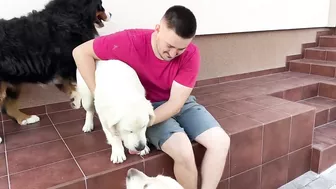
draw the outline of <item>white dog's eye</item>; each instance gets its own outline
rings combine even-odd
[[[148,186],[148,184],[145,184],[143,188],[144,189],[146,189]]]

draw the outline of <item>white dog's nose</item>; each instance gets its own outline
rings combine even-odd
[[[139,152],[145,149],[145,145],[143,143],[139,143],[138,146],[135,147],[135,149]]]
[[[107,22],[108,21],[111,19],[112,15],[110,12],[105,11],[105,13],[107,17],[105,21]]]

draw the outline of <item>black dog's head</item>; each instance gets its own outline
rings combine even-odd
[[[98,3],[96,11],[96,18],[94,23],[97,28],[100,28],[104,26],[104,23],[101,21],[105,21],[105,22],[109,21],[112,15],[111,13],[106,11],[102,4],[102,1],[100,0],[98,0]]]
[[[106,11],[102,4],[102,0],[51,0],[46,6],[46,11],[52,12],[53,15],[65,15],[66,17],[74,19],[74,18],[78,19],[77,22],[81,22],[85,24],[93,24],[98,28],[100,28],[104,26],[103,21],[109,21],[112,15],[111,13]]]

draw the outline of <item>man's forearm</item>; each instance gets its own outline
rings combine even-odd
[[[155,120],[153,124],[154,125],[156,124],[167,120],[178,113],[180,110],[181,109],[177,107],[176,104],[173,103],[169,101],[166,102],[155,109],[154,114],[155,112]]]

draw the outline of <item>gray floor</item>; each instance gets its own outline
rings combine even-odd
[[[333,166],[320,174],[317,174],[311,171],[310,171],[281,187],[278,189],[336,189],[336,165]]]

